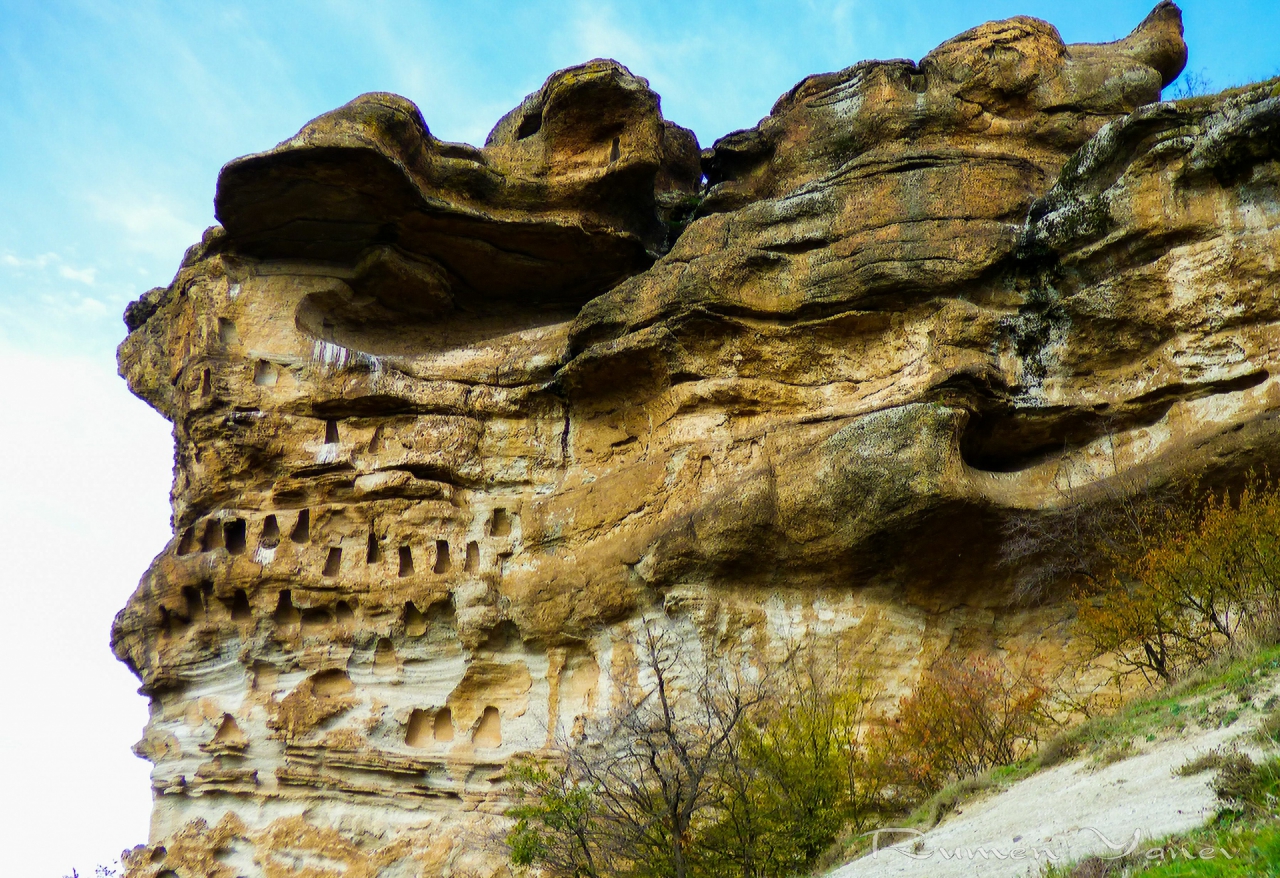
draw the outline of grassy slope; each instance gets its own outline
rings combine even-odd
[[[1272,755],[1260,764],[1239,797],[1225,802],[1217,819],[1205,827],[1184,835],[1162,839],[1123,861],[1113,861],[1110,871],[1100,870],[1097,863],[1049,868],[1044,878],[1062,878],[1138,876],[1156,878],[1280,878],[1280,756]],[[1258,653],[1210,668],[1149,698],[1134,702],[1112,716],[1096,718],[1062,735],[1057,747],[1069,753],[1074,747],[1101,760],[1130,749],[1135,738],[1150,740],[1183,730],[1189,723],[1229,725],[1250,709],[1259,685],[1280,671],[1280,647],[1271,647]],[[1280,708],[1273,697],[1261,707],[1270,712],[1255,740],[1269,748],[1280,745]],[[1202,855],[1212,849],[1210,859]]]

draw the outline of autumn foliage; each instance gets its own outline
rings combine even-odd
[[[880,825],[951,781],[1021,759],[1033,749],[1047,716],[1047,692],[1031,671],[1013,671],[995,659],[943,658],[929,668],[890,720],[872,713],[875,696],[865,677],[802,648],[765,673],[748,679],[723,663],[694,664],[681,658],[674,642],[646,628],[634,679],[646,682],[628,687],[611,716],[579,737],[564,741],[558,759],[517,763],[509,776],[516,805],[508,813],[515,821],[507,839],[515,866],[538,866],[546,874],[571,878],[783,878],[808,872],[839,837]]]
[[[1280,488],[1268,481],[1253,479],[1234,496],[1227,492],[1205,494],[1201,503],[1184,507],[1164,506],[1138,511],[1144,517],[1143,536],[1128,556],[1120,559],[1101,586],[1082,591],[1077,600],[1078,630],[1088,641],[1095,657],[1110,657],[1120,674],[1136,673],[1166,682],[1207,662],[1225,650],[1274,640],[1280,627]]]
[[[883,769],[897,786],[911,792],[927,794],[936,791],[952,780],[968,777],[975,778],[994,767],[1014,763],[1032,753],[1049,719],[1048,691],[1033,670],[1014,671],[999,661],[971,656],[966,658],[948,656],[939,660],[924,673],[912,692],[900,700],[896,716],[885,728],[882,744]]]

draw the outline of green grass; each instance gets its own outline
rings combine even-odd
[[[1052,867],[1042,872],[1043,878],[1076,878],[1083,875],[1099,878],[1229,878],[1280,878],[1280,756],[1272,756],[1257,766],[1237,755],[1219,755],[1219,774],[1213,785],[1223,800],[1223,808],[1216,820],[1205,827],[1167,838],[1119,861],[1111,861],[1109,872],[1079,864]]]
[[[1132,750],[1131,744],[1135,739],[1156,740],[1161,734],[1181,731],[1193,724],[1205,728],[1230,725],[1240,718],[1242,705],[1251,700],[1262,680],[1280,671],[1280,646],[1273,646],[1248,656],[1215,663],[1195,674],[1148,697],[1130,702],[1114,714],[1094,718],[1060,735],[1039,757],[1039,764],[1048,765],[1060,759],[1046,760],[1045,752],[1066,758],[1082,752],[1111,762]],[[1235,693],[1235,704],[1227,705],[1214,703],[1228,693]]]
[[[1042,878],[1073,878],[1085,874],[1117,878],[1251,878],[1280,878],[1280,821],[1259,824],[1235,825],[1192,833],[1184,837],[1165,840],[1162,844],[1119,861],[1112,861],[1111,871],[1088,870],[1074,865],[1052,867],[1042,873]],[[1213,857],[1205,859],[1200,856],[1211,849]]]
[[[909,815],[892,822],[897,826],[928,830],[981,794],[1007,787],[1047,767],[1085,754],[1106,765],[1138,752],[1137,740],[1152,742],[1193,725],[1204,728],[1228,726],[1239,720],[1269,677],[1280,673],[1280,644],[1239,658],[1219,660],[1173,685],[1123,705],[1115,714],[1096,717],[1055,736],[1034,755],[1015,764],[998,767],[975,779],[965,779],[952,784],[917,805]],[[1146,861],[1136,858],[1125,861],[1128,872],[1120,869],[1096,875],[1118,878],[1123,875],[1164,876],[1256,876],[1280,878],[1280,756],[1258,766],[1264,778],[1260,801],[1269,803],[1265,809],[1232,815],[1228,813],[1214,825],[1165,842],[1161,850],[1181,852],[1182,845],[1223,848],[1236,859]],[[869,848],[869,840],[853,832],[838,841],[814,870],[815,875],[855,858]],[[1280,745],[1280,697],[1274,697],[1261,707],[1270,713],[1254,737],[1266,744]],[[1225,755],[1217,752],[1201,766],[1184,765],[1187,773],[1220,768]],[[1044,872],[1045,878],[1070,878],[1075,866],[1059,866]]]

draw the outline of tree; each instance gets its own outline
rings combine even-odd
[[[520,764],[510,775],[517,804],[508,813],[517,821],[507,838],[514,864],[538,866],[565,878],[739,878],[784,878],[807,869],[849,823],[861,829],[878,805],[880,788],[866,765],[863,733],[872,698],[865,680],[807,647],[793,648],[776,665],[711,657],[692,661],[669,635],[646,624],[634,649],[636,659],[624,675],[615,709],[577,739],[563,742],[555,759]]]
[[[1212,89],[1212,80],[1207,76],[1206,69],[1202,68],[1198,71],[1185,70],[1177,80],[1168,87],[1167,100],[1182,100],[1205,95],[1210,93]]]
[[[721,803],[721,781],[737,731],[747,713],[764,700],[765,686],[722,661],[694,661],[682,656],[677,643],[668,633],[647,622],[635,647],[636,660],[621,683],[617,706],[588,734],[563,746],[561,764],[520,768],[513,778],[520,803],[512,814],[518,821],[508,839],[516,864],[536,862],[562,875],[586,878],[623,874],[640,878],[685,878],[698,873],[697,831]]]
[[[994,767],[1015,763],[1033,750],[1045,725],[1049,722],[1048,691],[1035,673],[1027,668],[1015,672],[1002,663],[973,656],[965,657],[945,656],[926,670],[910,694],[900,700],[897,716],[885,729],[884,751],[891,755],[891,770],[900,788],[913,788],[925,795],[941,789],[949,780],[976,776]]]
[[[1233,501],[1228,492],[1206,494],[1197,504],[1151,516],[1153,521],[1132,557],[1116,565],[1106,586],[1083,590],[1077,600],[1078,629],[1089,643],[1094,657],[1111,656],[1121,676],[1135,672],[1167,682],[1186,670],[1203,665],[1219,653],[1242,642],[1273,642],[1280,624],[1280,488],[1268,481],[1251,477]]]
[[[843,665],[838,654],[826,660],[809,644],[794,649],[769,678],[768,711],[751,711],[732,740],[721,776],[720,806],[700,837],[700,845],[707,853],[708,875],[777,878],[805,872],[849,825],[860,832],[880,808],[882,787],[878,774],[871,770],[864,740],[874,694],[864,675]]]

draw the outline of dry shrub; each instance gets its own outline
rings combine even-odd
[[[1064,731],[1056,734],[1048,740],[1038,753],[1040,767],[1047,768],[1057,765],[1078,755],[1082,751],[1083,746],[1078,737],[1070,731]]]
[[[1192,776],[1221,768],[1229,761],[1231,754],[1219,748],[1203,753],[1191,759],[1175,770],[1174,775],[1182,777]]]
[[[885,728],[880,749],[886,769],[903,792],[934,793],[952,779],[975,778],[994,767],[1015,763],[1032,752],[1049,720],[1047,689],[1036,673],[1026,668],[1016,672],[1001,662],[971,656],[966,658],[943,657],[924,673],[913,691],[899,701],[897,717]]]
[[[1214,779],[1210,785],[1220,802],[1232,809],[1254,816],[1269,815],[1273,817],[1280,812],[1280,757],[1270,757],[1258,764],[1245,753],[1234,751],[1225,754]]]
[[[1143,536],[1130,556],[1118,560],[1105,584],[1082,592],[1077,599],[1078,627],[1096,657],[1112,656],[1121,676],[1136,672],[1168,682],[1232,648],[1275,641],[1280,621],[1280,486],[1253,478],[1234,500],[1227,492],[1206,495],[1200,503],[1182,507],[1160,506],[1144,510]]]
[[[1280,745],[1280,710],[1274,710],[1263,718],[1256,730],[1254,736],[1257,741],[1265,745],[1272,746]]]

